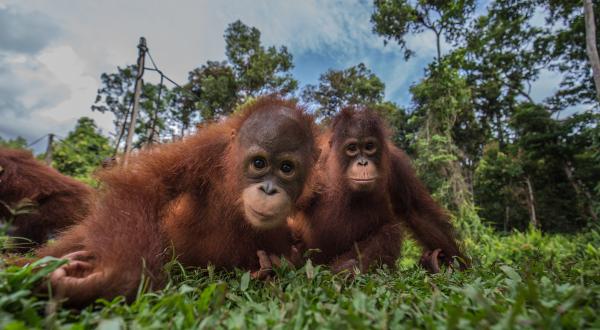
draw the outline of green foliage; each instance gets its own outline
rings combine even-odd
[[[319,107],[316,112],[317,116],[326,118],[330,118],[343,108],[352,105],[373,105],[383,102],[385,84],[370,70],[362,63],[344,70],[335,70],[331,69],[320,76],[318,85],[307,85],[303,91],[302,96],[305,101],[318,104]]]
[[[189,73],[188,82],[176,102],[183,109],[184,131],[189,125],[187,119],[192,108],[199,111],[202,120],[211,121],[232,113],[237,105],[244,103],[247,99],[266,94],[275,94],[286,96],[294,92],[298,87],[298,83],[292,76],[290,72],[293,67],[293,57],[284,45],[278,48],[272,46],[265,48],[260,42],[261,33],[257,28],[249,26],[238,20],[228,25],[224,35],[226,46],[226,54],[228,61],[210,61]],[[173,118],[182,118],[174,113]]]
[[[243,97],[252,96],[276,92],[283,95],[290,93],[297,89],[298,82],[292,76],[289,72],[293,67],[293,56],[288,51],[286,47],[282,46],[278,49],[272,45],[266,49],[261,45],[260,38],[260,31],[254,27],[247,26],[239,20],[230,24],[225,32],[226,54],[233,68],[237,81],[239,89]]]
[[[407,48],[406,41],[406,35],[410,33],[420,33],[427,29],[436,34],[438,61],[441,57],[440,37],[444,36],[449,41],[456,41],[459,37],[467,20],[475,9],[477,3],[473,0],[443,1],[427,0],[411,1],[407,0],[374,0],[375,10],[370,19],[374,26],[373,31],[377,34],[384,37],[384,42],[395,41],[404,51],[405,60],[414,55],[413,51]]]
[[[163,86],[146,83],[142,86],[142,91],[139,104],[142,111],[140,111],[136,122],[135,131],[137,138],[133,147],[140,148],[144,145],[156,143],[161,141],[161,134],[165,130],[168,117],[168,107],[171,96],[171,92]]]
[[[129,65],[124,68],[117,67],[117,73],[103,73],[101,76],[102,86],[98,90],[96,98],[94,103],[91,107],[92,111],[98,111],[102,113],[108,112],[114,115],[114,119],[115,131],[117,135],[117,149],[121,140],[126,134],[128,127],[126,124],[130,115],[130,109],[133,99],[133,90],[137,73],[137,68],[133,65]]]
[[[189,78],[191,91],[201,99],[196,104],[203,119],[208,120],[212,120],[219,116],[224,116],[230,114],[238,101],[238,83],[232,67],[225,62],[208,61],[205,65],[195,69],[189,73]]]
[[[133,144],[135,148],[165,140],[167,132],[171,132],[171,136],[175,136],[178,130],[185,132],[191,125],[196,109],[194,94],[187,87],[169,89],[162,80],[160,84],[153,84],[143,80],[137,118],[134,126],[135,132]],[[136,65],[129,65],[124,68],[118,67],[116,73],[105,73],[101,74],[102,86],[98,91],[92,110],[104,113],[108,112],[113,114],[115,118],[114,122],[115,128],[114,134],[115,138],[114,145],[118,148],[122,147],[129,130],[137,69]]]
[[[547,10],[546,23],[554,28],[546,37],[550,43],[549,54],[552,60],[549,67],[553,70],[562,74],[563,78],[557,91],[548,101],[553,110],[562,110],[570,106],[582,104],[587,104],[597,107],[598,103],[591,71],[586,52],[585,27],[582,2],[577,0],[543,0],[539,1]],[[593,0],[596,27],[600,26],[600,1]],[[596,41],[600,46],[600,35],[596,34]]]
[[[474,182],[476,199],[482,216],[497,228],[503,228],[505,232],[510,228],[527,229],[530,209],[526,180],[530,181],[535,199],[534,205],[537,217],[543,229],[547,231],[572,231],[594,222],[593,193],[594,182],[598,182],[599,166],[593,155],[593,135],[597,123],[594,115],[590,113],[581,113],[560,121],[551,118],[547,110],[539,105],[524,103],[517,108],[511,122],[515,135],[515,141],[501,150],[497,143],[489,144],[477,168]]]
[[[514,149],[511,153],[501,151],[498,143],[492,143],[486,146],[483,156],[479,163],[475,173],[474,182],[474,195],[477,203],[480,207],[479,213],[487,223],[506,232],[511,228],[523,230],[527,229],[528,221],[527,207],[524,202],[527,198],[523,181],[524,170],[520,161],[515,154]]]
[[[193,93],[190,92],[189,85],[185,85],[185,86],[173,88],[168,94],[167,101],[168,112],[167,119],[168,126],[172,136],[180,135],[183,138],[188,130],[196,120],[197,116],[196,105],[196,100]]]
[[[276,269],[278,278],[268,283],[251,280],[246,272],[220,273],[211,268],[187,270],[177,267],[172,268],[172,282],[162,291],[142,294],[129,306],[119,298],[112,301],[100,300],[93,306],[78,312],[62,309],[45,317],[43,312],[48,302],[44,295],[31,293],[40,279],[58,266],[58,262],[50,259],[24,268],[6,267],[0,270],[0,328],[86,328],[99,327],[164,329],[211,328],[311,328],[334,329],[346,328],[377,329],[451,328],[456,329],[509,328],[520,329],[543,328],[597,328],[600,324],[597,311],[600,307],[600,276],[596,269],[600,261],[600,232],[592,231],[577,235],[545,235],[538,231],[515,233],[508,236],[485,235],[479,242],[467,241],[469,252],[475,259],[472,270],[428,275],[415,264],[420,252],[413,243],[406,244],[398,270],[381,269],[369,274],[359,274],[353,279],[331,274],[326,268],[309,263],[295,271],[286,266]]]
[[[409,123],[409,115],[405,109],[392,102],[387,101],[370,105],[372,109],[380,114],[386,120],[390,127],[393,141],[395,145],[410,153],[413,149],[412,145],[414,136],[418,127]]]
[[[435,199],[453,211],[465,221],[458,224],[464,231],[474,236],[483,229],[476,212],[472,195],[465,173],[465,168],[460,166],[460,161],[465,159],[465,153],[459,149],[454,140],[455,127],[460,113],[472,111],[471,95],[465,79],[459,75],[457,71],[443,61],[439,63],[431,65],[427,76],[418,84],[411,87],[414,107],[412,121],[419,121],[419,129],[417,133],[415,166],[420,177],[432,193]]]
[[[36,203],[27,198],[23,198],[15,203],[9,204],[1,200],[0,201],[0,208],[6,211],[5,213],[5,217],[0,217],[0,250],[9,250],[14,248],[31,246],[33,242],[27,238],[7,236],[15,220],[18,216],[37,212],[38,206]]]
[[[17,138],[7,140],[0,137],[0,147],[4,147],[16,149],[28,149],[28,144],[26,139],[20,136],[16,137]]]
[[[109,140],[101,134],[93,120],[87,117],[82,117],[78,121],[73,131],[68,134],[66,138],[59,143],[54,148],[52,166],[64,174],[71,176],[88,183],[92,183],[91,175],[93,171],[99,167],[104,159],[111,156],[113,151],[109,144]]]

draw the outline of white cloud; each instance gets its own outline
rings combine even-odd
[[[25,55],[16,55],[0,53],[0,114],[4,115],[11,112],[13,115],[23,117],[28,116],[31,112],[36,111],[48,106],[52,106],[68,96],[69,90],[67,86],[59,82],[54,75],[37,56]]]
[[[112,131],[112,117],[91,112],[90,106],[100,85],[100,74],[114,71],[116,67],[134,63],[137,56],[136,45],[140,36],[146,36],[152,54],[159,67],[172,78],[179,82],[185,82],[188,71],[210,60],[225,59],[223,34],[228,24],[238,19],[261,30],[264,45],[286,45],[296,57],[306,54],[318,54],[332,62],[327,64],[339,69],[364,62],[386,82],[386,95],[407,95],[405,90],[423,75],[423,69],[435,56],[435,41],[431,32],[407,36],[407,44],[417,55],[406,63],[398,46],[392,42],[384,47],[382,38],[373,34],[370,19],[373,9],[370,1],[321,0],[287,1],[258,0],[254,1],[207,1],[185,0],[174,1],[66,0],[0,0],[0,9],[24,19],[10,21],[19,27],[19,35],[36,37],[18,38],[7,29],[2,36],[17,43],[10,50],[0,54],[0,96],[7,95],[12,97],[0,97],[0,136],[20,134],[32,138],[48,132],[63,134],[73,127],[77,118],[84,115],[94,117],[105,131]],[[545,76],[533,88],[534,95],[541,94],[557,85]],[[40,27],[48,27],[48,34],[30,32],[40,31]],[[447,44],[441,43],[445,53],[450,49]],[[146,79],[153,81],[149,72]]]
[[[228,24],[238,19],[261,30],[264,45],[287,45],[295,56],[305,52],[325,53],[340,57],[339,63],[344,63],[375,47],[382,52],[393,51],[393,46],[383,47],[382,40],[372,34],[370,22],[371,8],[368,2],[326,1],[253,1],[201,2],[189,0],[175,2],[106,0],[102,1],[34,0],[28,1],[6,0],[5,7],[33,17],[44,12],[44,20],[51,20],[62,33],[59,37],[44,41],[46,46],[39,57],[11,57],[14,63],[8,64],[13,71],[20,67],[35,64],[48,70],[47,79],[41,80],[24,72],[18,74],[18,81],[31,82],[40,88],[32,88],[22,100],[31,118],[46,121],[48,131],[60,133],[73,126],[78,117],[84,115],[93,116],[105,130],[112,130],[112,117],[92,113],[89,109],[100,83],[99,76],[104,72],[112,72],[118,66],[134,63],[137,55],[136,44],[140,36],[146,36],[152,55],[161,69],[175,80],[181,82],[186,80],[188,71],[207,61],[225,59],[223,34]],[[32,136],[35,132],[25,132],[26,125],[15,125],[13,131]],[[35,105],[37,99],[47,101],[45,105]],[[58,94],[55,86],[63,86],[64,91]],[[31,130],[39,130],[32,125]],[[22,90],[23,86],[13,87]]]
[[[94,118],[101,128],[109,131],[113,129],[112,118],[108,116],[97,113],[92,113],[89,108],[95,98],[98,85],[96,78],[91,76],[85,72],[85,62],[70,46],[61,46],[48,49],[39,55],[40,62],[44,63],[50,72],[54,74],[60,82],[70,87],[70,97],[52,107],[48,107],[39,115],[46,119],[51,119],[58,120],[65,123],[74,123],[79,117],[86,116]],[[67,132],[56,132],[64,134]]]

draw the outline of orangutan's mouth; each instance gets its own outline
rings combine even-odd
[[[349,178],[352,180],[358,183],[368,183],[373,182],[377,179],[375,178]]]

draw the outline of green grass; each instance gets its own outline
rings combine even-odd
[[[327,269],[309,264],[297,270],[278,269],[278,279],[267,283],[252,281],[245,272],[220,273],[210,269],[186,271],[174,266],[172,283],[162,291],[142,294],[131,306],[118,299],[98,302],[82,311],[59,309],[54,313],[46,314],[47,298],[33,293],[43,276],[59,265],[60,261],[48,260],[26,267],[0,267],[0,329],[27,329],[37,327],[81,329],[99,327],[103,329],[136,328],[176,329],[191,328],[273,328],[297,329],[328,328],[336,329],[357,328],[401,328],[507,329],[600,328],[600,232],[592,231],[577,235],[544,235],[534,231],[526,234],[515,233],[508,236],[484,235],[478,244],[467,239],[466,244],[475,261],[472,270],[429,275],[414,264],[420,251],[412,244],[405,244],[404,256],[399,262],[399,270],[382,269],[369,274],[361,274],[352,279],[332,275]]]

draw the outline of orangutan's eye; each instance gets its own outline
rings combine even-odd
[[[286,174],[287,174],[291,173],[294,169],[294,168],[293,164],[288,162],[283,162],[281,166],[281,171]]]
[[[261,157],[258,157],[254,159],[252,163],[255,169],[256,169],[260,170],[265,168],[266,166],[266,161],[265,159]]]

